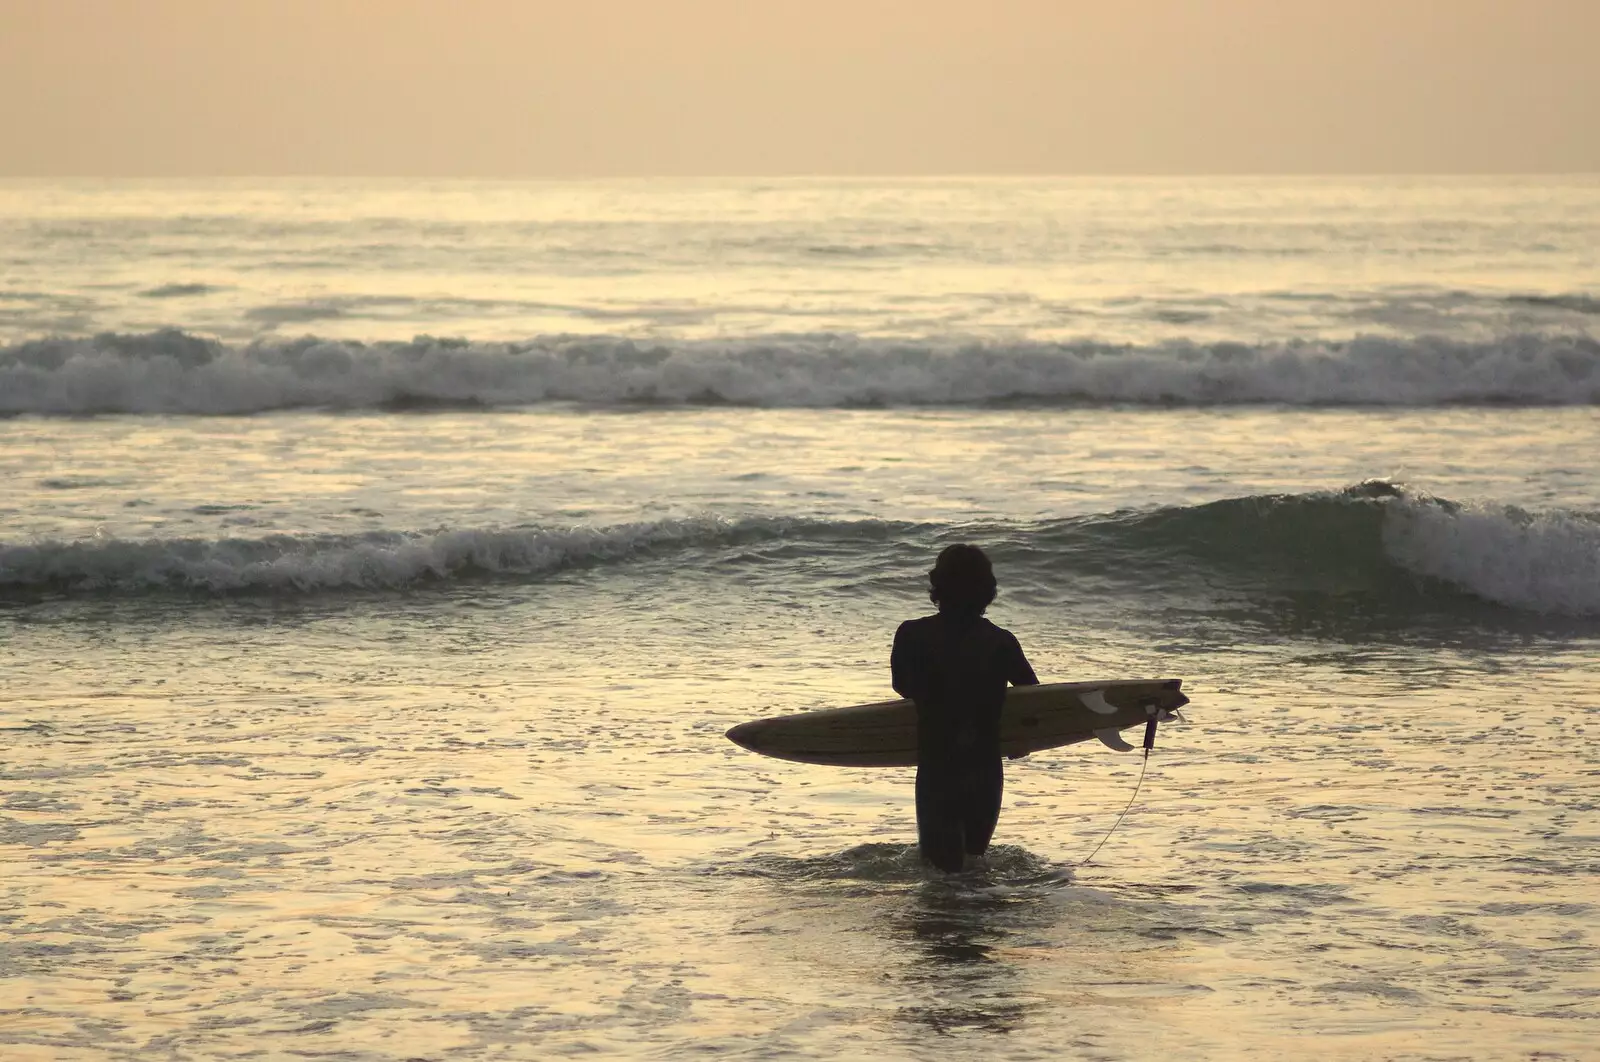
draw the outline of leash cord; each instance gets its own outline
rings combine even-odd
[[[1150,748],[1146,747],[1143,753],[1143,759],[1140,772],[1136,784],[1127,804],[1111,827],[1089,855],[1075,866],[1081,867],[1088,866],[1094,857],[1120,826],[1137,798],[1145,776],[1149,761]]]

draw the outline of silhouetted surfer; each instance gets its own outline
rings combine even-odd
[[[999,719],[1007,684],[1032,685],[1039,683],[1016,638],[982,616],[996,595],[997,583],[988,557],[976,546],[959,544],[942,550],[930,575],[930,599],[939,606],[938,614],[904,622],[896,631],[891,660],[893,689],[916,703],[918,722],[918,765],[916,795],[919,842],[923,856],[943,871],[960,871],[966,855],[982,855],[988,847],[1001,807],[1003,771],[999,742]]]

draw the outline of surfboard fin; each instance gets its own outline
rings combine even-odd
[[[1104,715],[1110,715],[1116,712],[1117,708],[1106,701],[1102,691],[1094,690],[1079,695],[1079,699],[1083,706],[1093,712]]]
[[[1093,731],[1094,736],[1105,745],[1113,750],[1123,752],[1132,750],[1134,746],[1123,739],[1119,730],[1115,728],[1104,728]]]

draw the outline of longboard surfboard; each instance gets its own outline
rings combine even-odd
[[[1002,754],[1010,758],[1097,738],[1116,750],[1133,748],[1119,736],[1122,730],[1146,724],[1151,718],[1166,719],[1189,700],[1181,691],[1181,679],[1059,683],[1009,688],[1002,710],[1000,732]],[[807,712],[752,721],[731,728],[725,736],[742,747],[760,754],[797,762],[838,766],[914,766],[917,761],[917,719],[913,703],[904,699]]]

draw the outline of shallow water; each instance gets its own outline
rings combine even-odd
[[[0,629],[0,1057],[22,1059],[715,1057],[1528,1059],[1592,1057],[1600,1013],[1600,694],[1600,408],[1595,386],[1593,182],[1055,185],[1048,183],[671,188],[4,188],[18,278],[0,316]],[[987,864],[950,878],[924,871],[915,854],[910,771],[811,767],[751,756],[721,736],[747,718],[884,698],[894,625],[925,610],[924,573],[940,546],[965,539],[991,550],[1003,585],[992,617],[1016,633],[1045,680],[1180,676],[1193,702],[1148,760],[1083,744],[1007,764],[1006,808]],[[784,332],[808,313],[825,335]]]
[[[581,1052],[759,1057],[942,1053],[957,1039],[1007,1058],[1308,1050],[1325,1057],[1584,1057],[1596,1017],[1595,812],[1600,634],[1590,598],[1537,610],[1484,597],[1520,574],[1519,600],[1586,578],[1536,527],[1589,489],[1545,472],[1600,440],[1592,411],[915,413],[674,412],[615,414],[557,411],[419,416],[17,420],[0,425],[15,484],[8,520],[36,537],[5,552],[4,834],[8,1053],[19,1058],[327,1054],[384,1060]],[[1176,674],[1194,699],[1188,726],[1165,727],[1135,807],[1092,866],[1078,866],[1130,797],[1138,759],[1082,745],[1011,764],[999,845],[985,870],[945,881],[916,862],[909,771],[813,768],[750,757],[720,734],[754,715],[883,697],[892,624],[920,610],[918,576],[939,543],[957,536],[992,543],[1007,590],[995,610],[1048,678]],[[1469,578],[1455,583],[1410,571],[1398,532],[1432,518]],[[1486,497],[1527,507],[1522,518],[1428,501],[1421,484],[1460,502]],[[1402,460],[1416,487],[1340,488]],[[1172,470],[1160,439],[1181,425],[1187,469]],[[1279,461],[1250,478],[1270,439]],[[828,476],[852,452],[862,472]],[[1270,495],[1294,482],[1326,493]]]

